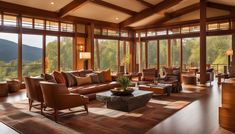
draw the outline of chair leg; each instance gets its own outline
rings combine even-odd
[[[54,119],[56,123],[57,121],[57,115],[58,113],[57,109],[54,109]]]
[[[40,110],[42,111],[40,111],[43,116],[43,108],[44,106],[42,101],[41,103],[41,105]]]
[[[29,111],[31,111],[33,100],[29,99],[28,98],[29,104]]]
[[[87,105],[84,105],[84,107],[88,115],[88,109]]]

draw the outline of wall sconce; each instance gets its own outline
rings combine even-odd
[[[84,60],[84,65],[83,63],[84,67],[84,70],[87,70],[88,68],[88,60],[91,59],[91,53],[89,52],[80,52],[80,59]]]
[[[79,47],[80,52],[83,52],[84,51],[84,47],[85,46],[81,45]]]

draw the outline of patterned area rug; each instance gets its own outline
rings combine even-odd
[[[27,100],[17,103],[12,104],[10,103],[4,103],[0,104],[0,121],[1,121],[22,133],[27,134],[73,134],[77,133],[100,134],[141,134],[146,132],[157,124],[189,104],[198,99],[202,96],[206,94],[206,92],[197,92],[185,92],[176,94],[172,94],[170,97],[164,96],[154,96],[146,106],[142,108],[137,109],[131,112],[123,112],[111,109],[107,109],[103,103],[98,101],[92,101],[89,105],[89,114],[83,113],[78,113],[63,117],[59,117],[58,123],[55,123],[50,116],[45,117],[40,114],[39,110],[33,108],[31,112],[28,111],[28,104]],[[77,110],[80,108],[74,108],[71,110]]]

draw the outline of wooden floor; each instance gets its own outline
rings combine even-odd
[[[206,95],[200,99],[192,103],[183,109],[179,111],[156,126],[150,130],[149,130],[148,134],[157,134],[155,133],[164,134],[232,134],[232,133],[219,127],[218,120],[218,108],[220,105],[220,88],[215,81],[210,88],[208,85],[207,89],[208,95]],[[20,90],[22,91],[12,94],[11,93],[8,97],[2,98],[0,98],[0,102],[8,102],[12,103],[27,99],[26,98],[26,95],[25,90]],[[188,89],[188,85],[183,88]],[[0,126],[0,130],[5,129]]]

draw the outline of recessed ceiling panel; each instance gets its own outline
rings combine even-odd
[[[135,0],[103,0],[103,1],[116,5],[133,11],[139,12],[146,8],[146,6],[145,6],[139,2]]]
[[[178,4],[174,6],[173,5],[170,9],[169,7],[167,10],[164,10],[169,13],[172,12],[173,12],[186,7],[200,2],[199,0],[185,0],[183,1],[182,1]]]
[[[51,11],[58,11],[63,7],[69,3],[73,1],[71,0],[0,0],[3,1],[7,2],[21,5],[35,8]]]
[[[112,9],[98,5],[91,2],[88,2],[82,6],[73,12],[72,11],[69,15],[80,17],[92,19],[98,20],[111,22],[115,23],[119,23],[124,20],[131,16],[126,14]]]
[[[155,21],[160,19],[164,17],[164,15],[162,14],[155,14],[142,20],[137,22],[130,25],[129,26],[133,27],[137,27],[144,26],[150,24]]]

